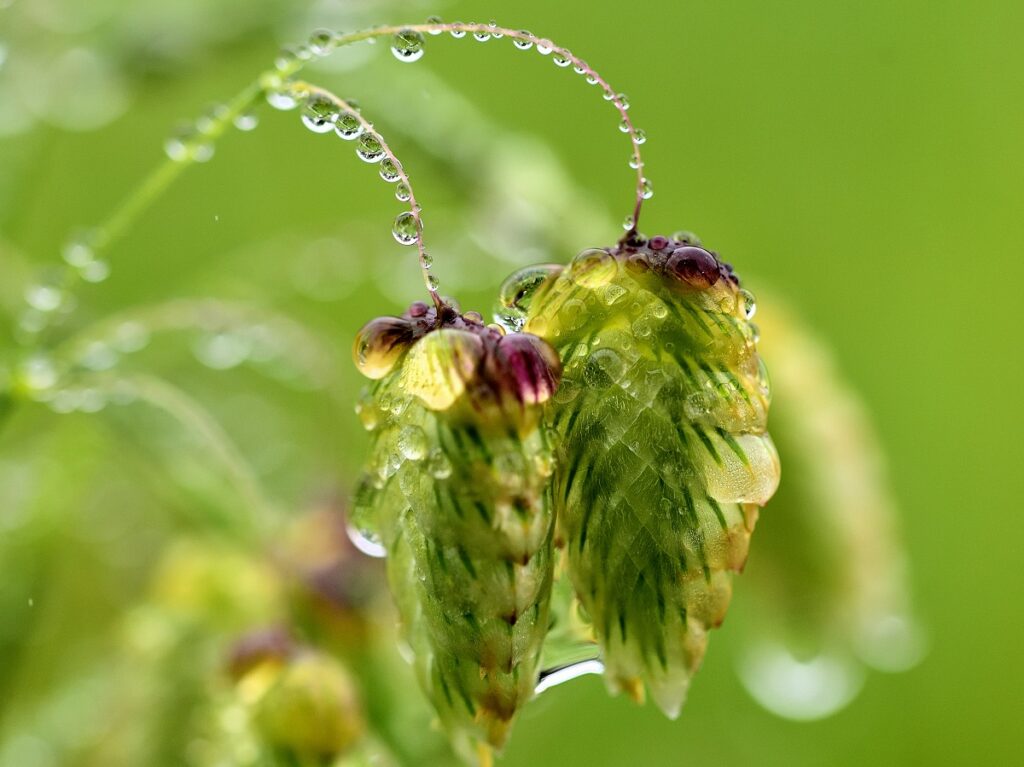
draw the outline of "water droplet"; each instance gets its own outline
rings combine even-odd
[[[346,111],[340,113],[337,117],[334,126],[336,132],[338,136],[346,140],[353,140],[357,138],[362,134],[364,129],[357,116],[351,112]]]
[[[413,62],[419,60],[424,55],[424,38],[422,34],[417,31],[406,29],[400,31],[394,35],[392,42],[391,50],[393,54],[399,61],[406,62]]]
[[[417,240],[420,233],[420,223],[412,212],[406,211],[397,216],[394,222],[393,229],[393,235],[397,242],[403,245],[413,245]]]
[[[614,256],[602,249],[588,249],[577,255],[570,264],[569,275],[573,281],[582,286],[593,289],[607,284],[616,276],[618,269],[618,263]]]
[[[597,74],[587,74],[585,78],[586,82],[590,85],[596,85],[599,81]]]
[[[552,58],[553,63],[557,66],[561,68],[565,68],[569,66],[571,62],[569,58],[564,55],[559,53],[560,54],[555,54]]]
[[[466,31],[463,29],[451,29],[450,33],[453,38],[458,39],[464,38],[466,35]],[[456,26],[460,26],[464,24],[462,21],[457,21],[453,23]]]
[[[554,48],[554,44],[548,39],[537,41],[536,48],[538,53],[545,56],[551,54]]]
[[[288,87],[283,87],[275,90],[267,90],[265,98],[268,104],[274,108],[283,111],[287,111],[296,108],[299,102]]]
[[[755,296],[749,291],[745,289],[741,289],[739,293],[740,299],[740,306],[745,318],[749,320],[755,316],[757,308]]]
[[[423,459],[427,453],[427,439],[425,434],[421,428],[417,426],[407,426],[402,429],[398,437],[397,444],[398,449],[406,459],[416,461]]]
[[[323,97],[315,96],[308,100],[303,109],[301,117],[303,124],[310,130],[316,133],[324,134],[334,130],[334,122],[339,114],[337,108],[333,101]]]
[[[764,643],[755,647],[739,663],[740,678],[749,694],[766,709],[784,718],[802,721],[822,719],[842,709],[857,695],[863,682],[863,671],[847,658],[825,654],[821,654],[805,659],[798,658],[782,645]]]
[[[638,145],[642,145],[646,143],[647,139],[646,132],[642,129],[635,129],[634,136],[634,142]]]
[[[633,215],[627,215],[623,221],[622,226],[624,230],[628,231],[632,230],[635,226],[635,221]]]
[[[426,19],[426,23],[432,25],[439,25],[444,23],[441,17],[436,15],[432,15]],[[442,34],[444,30],[438,29],[432,29],[427,32],[432,36],[438,36]]]
[[[510,331],[515,332],[522,330],[526,322],[528,309],[537,289],[553,275],[560,273],[564,267],[557,265],[549,264],[526,267],[512,274],[502,283],[493,313],[495,321]]]
[[[503,33],[499,31],[498,23],[492,19],[488,24],[489,27],[491,27],[491,33],[494,39],[500,39],[504,37]]]
[[[408,202],[411,198],[411,192],[408,186],[405,182],[399,182],[395,189],[395,195],[396,199],[403,202]]]
[[[478,30],[473,33],[473,37],[476,41],[481,42],[485,42],[491,40],[491,33],[487,31],[482,30]]]
[[[589,67],[586,63],[581,61],[573,66],[573,70],[576,74],[583,75],[588,71]]]
[[[354,525],[349,522],[346,526],[346,532],[351,542],[359,551],[368,556],[375,558],[385,558],[387,553],[385,548],[382,544],[377,536],[362,532]]]
[[[427,469],[432,476],[436,479],[445,479],[451,476],[452,472],[452,465],[450,461],[440,448],[433,448],[430,452],[427,464]]]
[[[427,285],[430,290],[435,292],[438,290],[440,283],[438,278],[434,275],[430,275],[427,279]]]
[[[356,152],[359,157],[366,162],[371,163],[379,162],[384,158],[385,154],[379,139],[374,133],[363,133],[359,138]]]
[[[586,675],[604,674],[604,664],[598,659],[589,659],[541,672],[535,690],[537,695],[562,684]]]
[[[288,72],[298,61],[299,57],[295,49],[289,48],[284,48],[279,53],[274,62],[275,68],[280,72]]]
[[[626,120],[622,120],[619,125],[620,132],[625,133],[629,133],[631,129],[630,123]]]
[[[401,168],[395,161],[388,157],[385,157],[380,164],[379,174],[384,181],[391,183],[399,181],[401,174]]]
[[[110,266],[106,261],[97,259],[79,269],[79,273],[83,280],[90,283],[99,283],[104,281],[110,276]]]
[[[77,268],[81,268],[92,262],[95,258],[92,246],[92,242],[95,236],[91,233],[80,233],[75,236],[65,244],[62,250],[62,257],[65,262],[71,266]]]
[[[630,168],[635,170],[642,166],[635,153],[632,154],[630,154],[628,162]]]
[[[310,61],[313,57],[313,52],[307,45],[300,45],[295,48],[295,56],[301,61]]]
[[[528,50],[533,47],[533,41],[529,39],[522,39],[515,36],[512,40],[514,46],[520,50]],[[528,30],[520,30],[518,34],[526,36],[533,36]]]
[[[65,296],[64,292],[59,288],[53,285],[35,284],[26,288],[24,295],[26,302],[33,308],[41,312],[53,312],[60,308],[64,300]]]
[[[424,268],[429,269],[433,266],[434,260],[432,256],[428,253],[424,252],[421,258],[421,263]]]
[[[684,230],[680,230],[673,233],[670,237],[675,241],[694,246],[702,246],[701,238],[692,232]]]
[[[19,377],[24,385],[32,392],[46,391],[56,385],[59,377],[58,372],[52,360],[43,356],[36,356],[24,361],[19,370]]]
[[[241,335],[229,333],[215,333],[203,337],[193,346],[193,351],[197,359],[206,366],[216,370],[226,370],[234,368],[245,362],[248,358],[251,347],[247,339]]]
[[[623,110],[628,111],[630,107],[630,103],[628,97],[623,93],[618,93],[616,97],[617,102],[619,107]]]
[[[309,48],[314,55],[322,57],[328,55],[334,48],[336,43],[334,34],[331,30],[325,29],[318,29],[311,34],[309,40]]]
[[[613,101],[615,97],[614,93],[606,89],[602,94],[602,98],[606,101]]]
[[[258,126],[259,119],[258,116],[253,113],[246,112],[236,116],[233,121],[234,126],[239,130],[246,132],[253,130]]]
[[[651,199],[654,195],[653,187],[649,179],[643,178],[641,185],[641,195],[644,200]]]

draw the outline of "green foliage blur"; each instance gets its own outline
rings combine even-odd
[[[175,127],[235,93],[271,63],[282,43],[302,39],[315,28],[418,21],[430,14],[528,28],[574,50],[629,96],[655,191],[641,228],[649,234],[691,228],[732,262],[751,288],[784,301],[830,350],[847,385],[857,390],[884,448],[916,605],[929,650],[920,664],[902,674],[869,673],[859,695],[833,717],[792,722],[764,710],[744,691],[733,670],[742,651],[744,577],[738,578],[736,613],[715,636],[679,721],[607,694],[596,676],[547,691],[523,713],[501,765],[889,765],[1001,763],[1019,759],[1024,607],[1017,564],[1024,523],[1016,512],[1022,451],[1013,436],[1024,424],[1016,397],[1024,367],[1016,331],[1015,280],[1024,277],[1023,5],[1003,0],[970,2],[556,2],[232,2],[167,4],[144,0],[82,4],[57,0],[0,0],[0,373],[17,369],[38,339],[24,329],[24,291],[57,268],[68,234],[101,221],[164,157],[163,144]],[[100,402],[11,403],[0,383],[0,767],[76,764],[176,764],[187,731],[196,763],[232,764],[249,742],[235,712],[260,679],[233,688],[227,656],[249,631],[290,621],[313,649],[301,661],[331,666],[313,675],[332,690],[358,684],[367,719],[389,723],[374,734],[397,765],[451,763],[396,649],[385,596],[371,587],[338,596],[315,573],[351,585],[355,554],[324,545],[354,483],[368,441],[353,408],[363,384],[350,360],[351,339],[363,322],[423,297],[413,252],[393,240],[394,192],[340,140],[305,131],[297,115],[262,108],[257,130],[226,134],[211,162],[191,167],[109,252],[110,278],[76,288],[76,306],[38,341],[73,355],[109,391]],[[632,177],[615,114],[581,79],[503,40],[480,43],[428,37],[423,61],[400,65],[381,43],[344,52],[304,76],[358,102],[398,152],[417,187],[442,292],[487,315],[500,279],[521,264],[566,261],[582,248],[610,244],[630,206]],[[372,606],[372,621],[352,616],[352,602]],[[118,376],[130,382],[132,395],[119,402]],[[161,7],[160,24],[132,25]],[[287,702],[253,721],[275,722]],[[757,576],[757,533],[747,571]],[[758,530],[774,524],[769,504]]]

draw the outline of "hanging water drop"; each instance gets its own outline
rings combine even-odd
[[[596,74],[590,73],[592,74],[587,74],[585,79],[588,84],[593,85],[597,84],[599,80]]]
[[[619,125],[620,132],[625,133],[629,133],[631,129],[629,122],[625,120],[622,120]]]
[[[739,293],[740,297],[740,307],[746,319],[750,320],[755,316],[757,308],[755,296],[749,291],[745,289],[741,289]]]
[[[275,59],[274,64],[275,68],[280,72],[289,72],[300,58],[294,49],[284,48]]]
[[[571,62],[569,58],[564,55],[559,53],[554,55],[552,59],[556,66],[563,68],[565,68],[569,66]]]
[[[437,291],[439,287],[439,279],[434,275],[430,275],[427,279],[427,285],[429,290],[433,291]]]
[[[420,233],[420,223],[415,215],[409,211],[405,211],[397,216],[394,222],[393,229],[393,236],[399,244],[406,245],[413,245],[417,240]]]
[[[380,177],[385,181],[389,183],[394,183],[400,180],[401,174],[401,167],[397,162],[386,156],[381,162],[379,172]]]
[[[335,37],[332,31],[325,29],[318,29],[312,33],[309,39],[309,48],[314,55],[322,57],[327,55],[335,48]]]
[[[625,111],[628,111],[630,107],[630,103],[628,97],[623,93],[617,93],[616,99],[620,108]]]
[[[274,108],[283,111],[287,111],[298,107],[298,101],[292,93],[287,87],[283,87],[275,90],[267,90],[266,95],[267,103]]]
[[[79,273],[83,280],[90,283],[99,283],[105,281],[110,275],[110,265],[105,261],[96,259],[80,268]]]
[[[364,532],[360,530],[349,522],[346,527],[346,531],[350,541],[359,551],[368,556],[375,558],[386,558],[386,549],[378,537]]]
[[[465,37],[466,31],[463,29],[452,28],[450,31],[451,36],[456,39],[460,39]],[[453,23],[456,27],[464,25],[462,21],[457,21]]]
[[[420,427],[416,426],[408,426],[403,428],[398,437],[397,446],[403,457],[409,460],[416,461],[423,459],[427,453],[427,442],[426,435]]]
[[[301,117],[303,124],[311,131],[322,134],[330,132],[334,129],[334,122],[337,118],[337,108],[331,100],[321,97],[314,97],[309,99],[303,109]]]
[[[476,41],[481,42],[485,42],[491,39],[491,35],[489,31],[483,30],[477,30],[473,32],[473,37]]]
[[[408,202],[411,198],[411,190],[405,182],[399,182],[395,189],[395,195],[396,199],[403,202]]]
[[[363,132],[363,127],[356,115],[351,112],[346,111],[339,114],[335,122],[334,127],[338,136],[346,140],[353,140],[359,137]]]
[[[638,145],[642,145],[646,143],[647,139],[646,132],[642,129],[636,129],[634,132],[634,143]]]
[[[632,230],[635,226],[635,218],[631,215],[627,215],[622,224],[624,230],[628,231]]]
[[[533,47],[533,42],[529,39],[517,38],[512,39],[514,46],[520,50],[528,50]],[[520,35],[532,37],[532,34],[526,30],[519,30]]]
[[[38,284],[27,287],[24,294],[25,301],[33,308],[41,312],[53,312],[60,308],[64,300],[64,293],[60,288],[50,285]]]
[[[637,155],[635,154],[630,154],[628,162],[630,169],[638,169],[641,165],[640,161],[637,159]]]
[[[644,200],[647,200],[652,198],[654,194],[653,188],[651,183],[648,178],[643,178],[641,186],[641,195]]]
[[[422,58],[424,51],[424,38],[422,34],[417,31],[406,29],[400,31],[394,35],[391,48],[392,53],[399,61],[406,62],[413,62]]]
[[[432,256],[424,251],[421,258],[421,265],[426,269],[430,269],[433,265],[434,261]]]
[[[371,163],[375,163],[381,161],[385,155],[383,148],[377,136],[371,133],[363,133],[359,138],[358,145],[355,151],[359,157],[366,162]]]
[[[432,25],[440,25],[444,23],[441,17],[436,15],[432,15],[426,19],[426,23]],[[438,36],[443,33],[443,29],[432,29],[427,32],[433,36]]]
[[[258,118],[255,114],[248,112],[236,116],[233,121],[234,126],[239,130],[246,132],[250,131],[256,128],[258,124]]]
[[[501,39],[504,35],[499,30],[497,22],[492,20],[487,24],[491,29],[491,33],[494,39]]]

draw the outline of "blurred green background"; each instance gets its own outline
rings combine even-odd
[[[56,264],[69,231],[98,222],[162,157],[162,144],[175,125],[236,92],[270,63],[280,44],[325,24],[417,21],[436,10],[447,19],[490,20],[533,30],[572,48],[630,96],[632,116],[651,138],[643,150],[656,193],[645,213],[644,231],[695,230],[759,285],[784,298],[830,346],[848,382],[860,392],[884,445],[929,653],[918,667],[899,675],[872,674],[851,706],[822,722],[789,722],[765,712],[746,695],[732,671],[729,624],[716,636],[679,722],[606,695],[597,677],[559,687],[525,710],[502,765],[750,764],[815,765],[1013,763],[1022,754],[1024,596],[1017,562],[1024,523],[1016,511],[1021,493],[1021,355],[1014,284],[1024,276],[1024,5],[1011,2],[564,2],[318,3],[183,4],[177,14],[146,1],[96,4],[99,31],[89,38],[120,90],[101,91],[113,118],[77,115],[76,93],[58,91],[59,73],[11,72],[29,50],[43,63],[80,44],[79,29],[14,21],[34,0],[16,0],[0,11],[0,123],[1,359],[17,364],[19,296],[31,275]],[[216,355],[201,332],[151,342],[130,367],[171,381],[213,413],[280,508],[299,509],[353,485],[367,440],[351,408],[362,385],[348,355],[353,334],[369,317],[399,311],[420,295],[413,255],[392,241],[389,221],[400,209],[386,186],[342,142],[303,130],[296,115],[263,109],[258,130],[226,135],[211,163],[191,168],[109,253],[113,273],[103,284],[86,286],[57,338],[122,310],[172,299],[214,296],[269,308],[294,318],[314,337],[319,383],[276,369],[270,377]],[[500,279],[517,264],[567,258],[613,238],[631,197],[626,144],[607,105],[576,78],[502,40],[480,43],[428,37],[426,57],[414,66],[398,64],[381,43],[307,77],[357,100],[394,145],[417,185],[443,290],[485,313]],[[0,727],[8,728],[103,647],[117,613],[144,591],[152,563],[171,534],[202,527],[223,507],[244,518],[237,493],[180,431],[146,411],[58,414],[34,403],[18,409],[0,437],[0,574],[4,598],[0,634],[21,649],[0,657]],[[500,203],[547,211],[534,232],[508,231],[484,193]],[[519,150],[563,164],[578,190],[566,190],[537,163],[516,165]],[[126,31],[132,18],[165,18],[150,37]],[[498,176],[478,156],[507,157]],[[45,0],[56,19],[77,5]],[[468,128],[460,97],[480,111]]]

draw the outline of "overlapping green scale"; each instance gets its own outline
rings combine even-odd
[[[562,382],[549,409],[549,423],[558,445],[552,487],[559,543],[565,546],[570,576],[600,642],[609,686],[640,699],[645,686],[668,716],[679,714],[690,679],[704,657],[708,631],[723,621],[731,596],[731,573],[742,569],[758,510],[773,493],[779,480],[779,460],[766,429],[770,389],[756,350],[756,328],[750,323],[754,298],[740,287],[730,268],[690,242],[656,238],[652,241],[581,253],[568,267],[534,267],[508,279],[497,310],[505,322],[546,339],[556,348],[564,366]]]
[[[375,380],[360,406],[360,416],[373,434],[372,451],[356,498],[355,521],[365,533],[379,537],[387,553],[387,571],[422,685],[459,749],[468,757],[480,747],[501,747],[518,710],[533,694],[542,642],[547,628],[552,566],[553,516],[548,496],[552,452],[539,414],[557,380],[557,357],[544,343],[521,334],[502,335],[498,330],[457,321],[458,327],[430,328],[416,340],[380,343],[380,334],[364,330],[362,354],[357,340],[357,361]],[[383,349],[384,366],[373,351]]]

